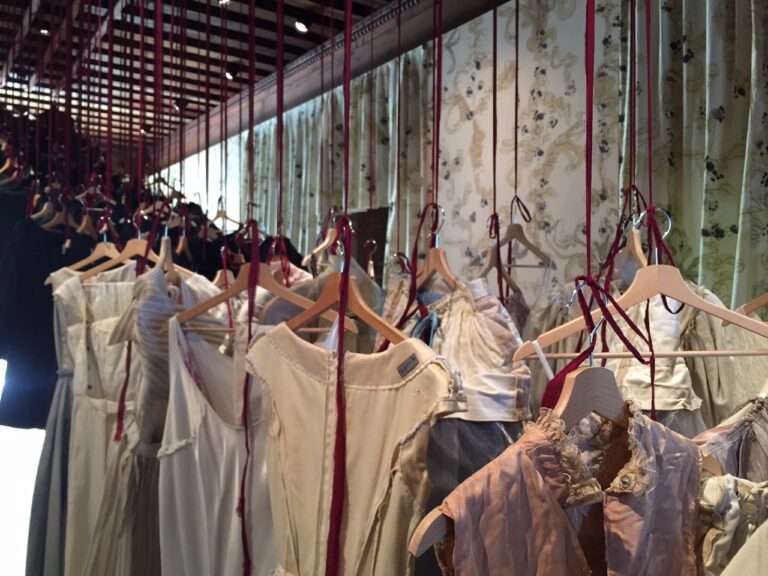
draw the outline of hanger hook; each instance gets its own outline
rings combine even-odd
[[[595,340],[600,329],[605,320],[605,316],[602,316],[595,325],[594,329],[591,331],[589,340],[590,342],[590,347],[592,348],[592,352],[589,357],[589,365],[590,367],[594,366],[594,346]]]
[[[577,284],[565,306],[566,309],[570,309],[574,302],[579,292],[581,292],[585,286],[585,282],[582,281]]]
[[[434,243],[435,248],[438,248],[440,245],[439,238],[440,232],[445,223],[447,218],[445,209],[441,206],[437,204],[434,204],[434,209],[433,218],[437,217],[438,221],[437,226],[434,233],[430,232],[428,235],[429,238],[434,238],[435,242]]]
[[[662,235],[662,239],[666,239],[671,231],[673,225],[673,221],[671,216],[667,210],[654,206],[654,213],[661,213],[665,218],[667,222],[667,227]],[[640,227],[647,216],[648,212],[644,210],[638,217],[633,216],[631,220],[634,228],[636,229]]]
[[[378,248],[377,240],[373,239],[368,239],[364,244],[365,249],[366,248],[372,245],[372,248],[370,252],[367,257],[369,261],[370,260],[376,252]]]

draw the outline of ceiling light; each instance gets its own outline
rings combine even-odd
[[[303,34],[307,34],[309,31],[309,26],[303,22],[299,20],[295,20],[294,24],[294,28],[300,33]]]
[[[172,106],[174,110],[175,111],[179,113],[185,108],[186,103],[183,98],[179,97],[173,101]]]
[[[11,104],[7,104],[6,106],[6,110],[11,111],[15,110],[14,109],[14,106]]]
[[[40,32],[43,36],[48,36],[50,35],[50,31],[46,28],[42,28],[41,27]]]
[[[149,123],[145,123],[141,128],[140,133],[145,136],[152,132],[152,127]]]
[[[219,0],[219,5],[225,5],[229,4],[230,0]]]
[[[227,80],[232,81],[236,79],[241,68],[236,64],[228,64],[225,70],[225,76]]]

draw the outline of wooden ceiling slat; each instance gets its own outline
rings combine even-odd
[[[74,30],[71,59],[73,115],[78,123],[90,121],[89,133],[102,134],[105,129],[108,56],[106,32],[109,13],[114,14],[113,105],[113,123],[117,132],[137,127],[140,77],[145,77],[145,119],[154,123],[154,100],[152,76],[154,69],[154,0],[145,0],[144,70],[137,70],[140,60],[138,0],[102,0],[101,10],[89,0],[0,0],[0,63],[11,61],[0,72],[0,101],[9,98],[25,106],[27,96],[10,85],[24,82],[36,89],[52,89],[57,99],[63,101],[63,85],[67,75],[66,18],[70,12]],[[157,121],[158,134],[166,134],[181,122],[195,118],[246,88],[250,36],[256,47],[257,82],[272,74],[276,64],[276,0],[255,0],[256,29],[248,27],[248,0],[236,0],[223,7],[215,0],[186,0],[186,11],[174,10],[170,0],[163,0],[162,11],[163,45],[163,111]],[[291,62],[329,39],[332,24],[336,35],[342,30],[344,0],[286,0],[285,15],[286,63]],[[386,4],[391,0],[354,0],[353,9],[356,21]],[[222,58],[226,42],[227,63],[239,65],[242,73],[233,81],[224,81],[226,94],[222,94]],[[50,100],[46,93],[32,93],[32,109],[47,108]],[[173,111],[169,104],[180,97],[185,100],[185,108],[182,115]],[[297,19],[310,26],[309,34],[301,34],[293,26]],[[180,54],[182,26],[186,33],[184,54]],[[210,11],[210,36],[206,35],[206,9]],[[44,27],[51,31],[47,38],[39,32]],[[90,23],[86,22],[86,10],[90,15]],[[23,26],[29,14],[29,25]]]

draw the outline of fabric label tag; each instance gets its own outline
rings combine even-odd
[[[397,370],[401,378],[404,378],[417,367],[418,363],[418,359],[415,353],[409,356],[408,358],[398,365]]]

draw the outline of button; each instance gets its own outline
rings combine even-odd
[[[620,486],[625,489],[631,488],[630,487],[632,483],[632,482],[629,476],[627,475],[623,475],[620,479]]]

